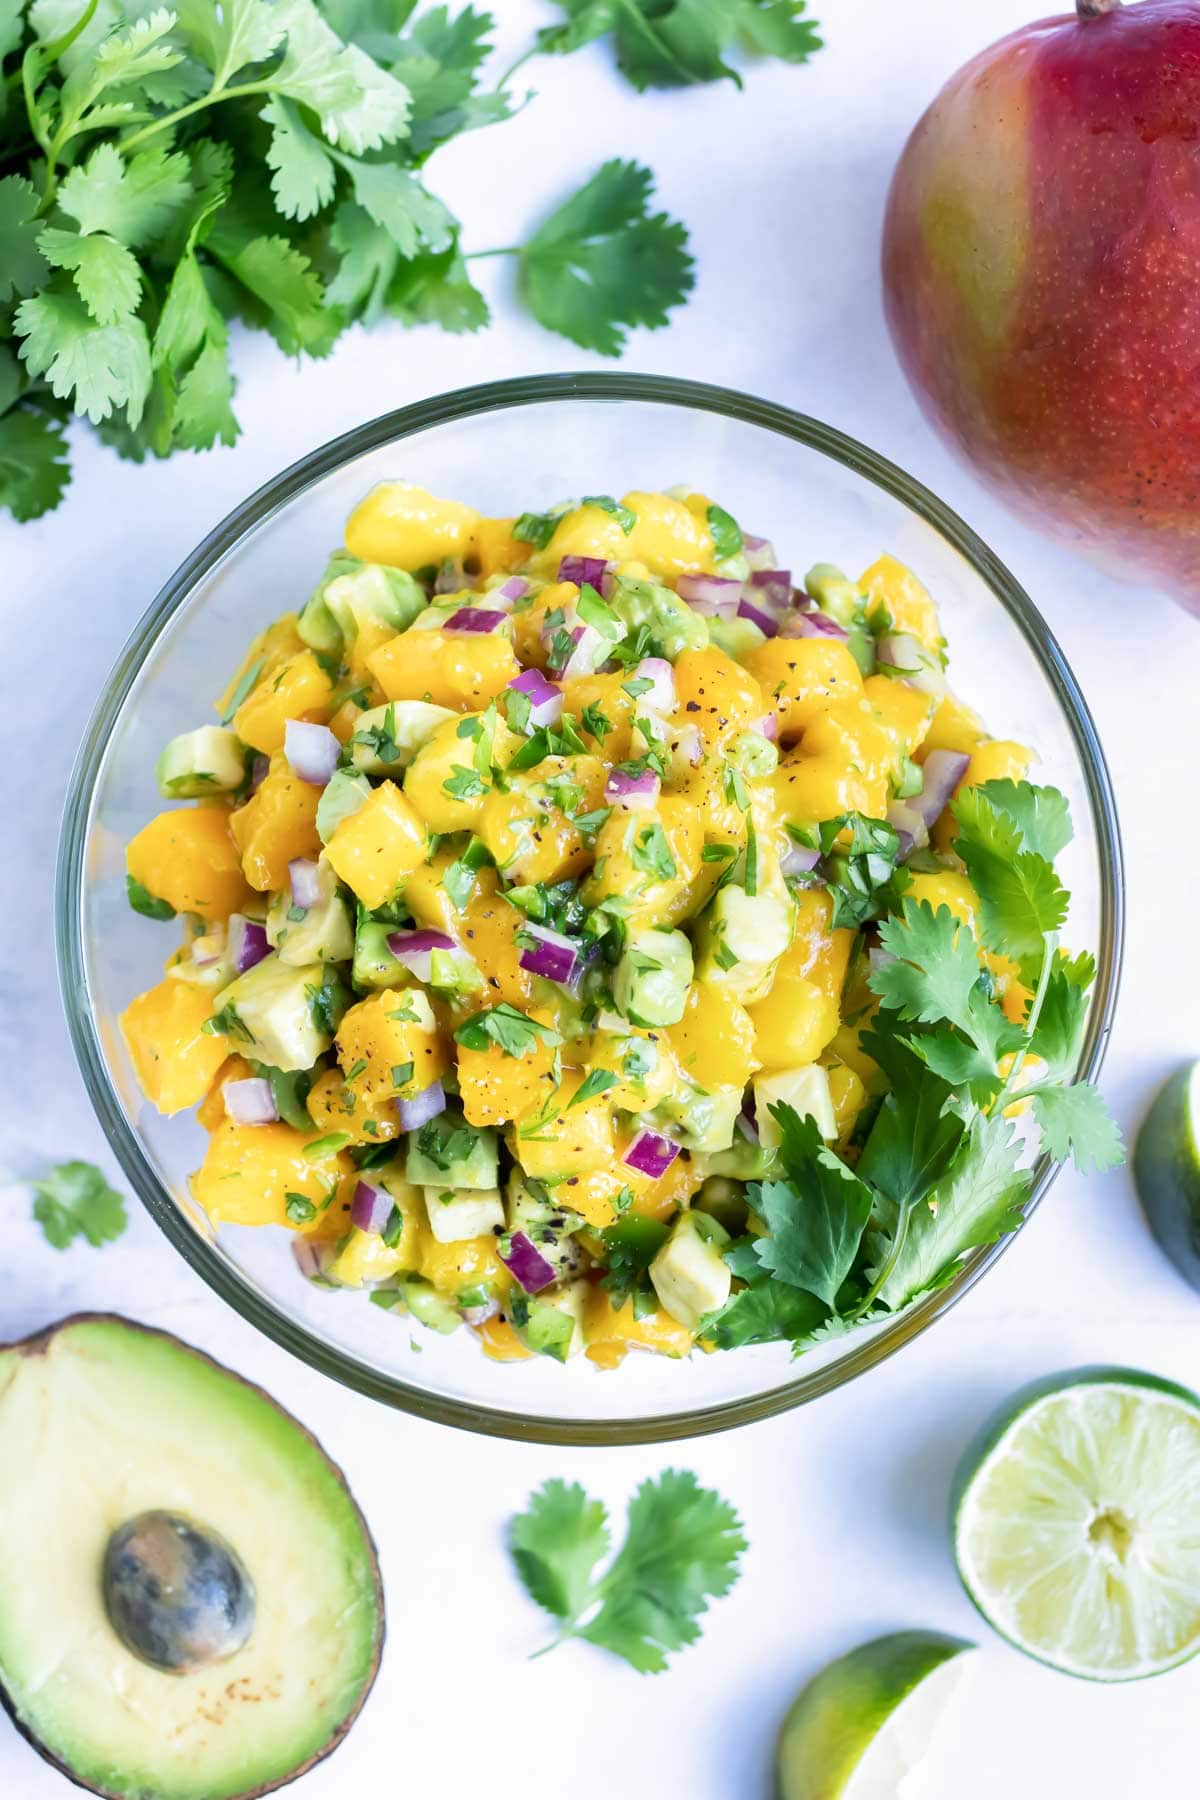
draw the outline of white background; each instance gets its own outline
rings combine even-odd
[[[61,802],[77,739],[119,645],[175,565],[228,509],[293,458],[373,414],[444,389],[515,373],[597,365],[520,313],[503,264],[478,265],[497,316],[492,330],[468,340],[390,327],[348,334],[328,362],[294,367],[262,336],[235,342],[243,437],[237,449],[134,469],[78,433],[68,503],[35,526],[0,522],[0,606],[6,649],[0,729],[6,794],[0,942],[0,1062],[5,1218],[0,1337],[13,1338],[78,1306],[111,1307],[177,1330],[261,1382],[312,1426],[347,1472],[378,1540],[389,1594],[389,1641],[378,1686],[346,1746],[294,1790],[308,1800],[417,1791],[518,1800],[532,1790],[586,1800],[760,1800],[776,1722],[796,1689],[825,1659],[882,1630],[921,1623],[979,1636],[984,1646],[971,1688],[929,1770],[935,1800],[1082,1795],[1103,1800],[1194,1789],[1200,1666],[1128,1690],[1102,1690],[1043,1671],[991,1638],[958,1589],[942,1519],[952,1466],[983,1414],[1024,1379],[1098,1359],[1134,1363],[1200,1386],[1200,1305],[1149,1240],[1125,1173],[1087,1182],[1065,1173],[1030,1227],[986,1280],[917,1344],[849,1389],[774,1422],[679,1447],[571,1452],[490,1442],[412,1421],[341,1390],[257,1336],[193,1276],[138,1207],[119,1247],[52,1252],[29,1221],[28,1178],[65,1154],[98,1159],[116,1176],[75,1069],[60,1011],[52,951],[52,877]],[[1200,625],[1152,593],[1118,588],[1017,525],[933,440],[899,374],[882,323],[875,266],[885,184],[909,128],[941,83],[971,52],[1026,19],[1027,0],[823,0],[828,48],[805,69],[757,68],[740,97],[731,86],[639,98],[615,78],[603,48],[528,70],[540,93],[519,119],[439,152],[430,181],[466,219],[469,247],[511,243],[606,155],[639,155],[656,169],[662,202],[692,227],[699,289],[668,332],[635,336],[626,366],[744,387],[830,420],[905,465],[968,518],[1031,591],[1061,641],[1095,713],[1117,786],[1129,865],[1130,932],[1123,995],[1104,1085],[1128,1132],[1168,1070],[1200,1049],[1200,962],[1195,953]],[[545,1632],[506,1566],[502,1523],[549,1474],[581,1479],[619,1513],[634,1484],[672,1462],[691,1467],[738,1504],[752,1540],[742,1581],[667,1675],[645,1679],[584,1646],[528,1663]],[[63,1800],[68,1786],[0,1722],[0,1794],[19,1800]],[[501,68],[551,14],[538,0],[501,0]],[[3,1545],[0,1580],[20,1580],[20,1545]]]

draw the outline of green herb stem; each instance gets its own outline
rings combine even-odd
[[[274,92],[274,87],[270,79],[231,87],[221,87],[215,84],[208,94],[154,120],[118,143],[118,149],[126,155],[135,147],[160,131],[169,129],[182,120],[212,105],[226,101]]]
[[[495,257],[519,255],[521,250],[521,246],[509,246],[493,248],[485,250],[464,253],[464,261],[470,261]]]
[[[1031,1039],[1037,1025],[1047,993],[1051,974],[1058,954],[1057,933],[1051,933],[1046,940],[1045,952],[1036,990],[1024,1028],[1027,1039]],[[1028,1041],[1015,1055],[1011,1066],[991,1109],[994,1114],[1001,1114],[1012,1097],[1029,1049]]]

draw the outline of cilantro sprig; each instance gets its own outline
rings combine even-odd
[[[531,1496],[527,1509],[510,1520],[508,1542],[515,1568],[530,1597],[558,1623],[557,1635],[548,1649],[575,1637],[625,1659],[640,1673],[657,1673],[666,1669],[668,1655],[696,1641],[709,1600],[727,1595],[739,1576],[739,1558],[748,1546],[736,1511],[721,1496],[700,1486],[691,1471],[670,1470],[641,1484],[628,1506],[626,1538],[605,1570],[597,1572],[612,1547],[607,1512],[602,1502],[589,1498],[581,1486],[552,1478]]]
[[[78,1237],[97,1248],[120,1237],[128,1224],[124,1199],[110,1186],[98,1167],[85,1161],[71,1160],[52,1167],[44,1177],[33,1182],[34,1194],[33,1214],[49,1244],[56,1249],[68,1248]]]
[[[592,41],[611,36],[621,72],[638,89],[687,85],[729,79],[741,86],[740,74],[724,60],[734,47],[796,63],[804,62],[822,46],[816,24],[805,17],[807,0],[557,0],[565,22],[544,28],[538,35],[538,49],[549,54],[567,54]]]

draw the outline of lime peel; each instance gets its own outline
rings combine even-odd
[[[930,1630],[907,1630],[871,1640],[825,1666],[803,1689],[788,1712],[780,1734],[777,1759],[778,1800],[894,1800],[910,1791],[906,1780],[919,1763],[976,1647],[966,1640]]]

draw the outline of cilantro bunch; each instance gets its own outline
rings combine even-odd
[[[120,453],[136,459],[233,443],[239,434],[228,342],[233,321],[268,331],[288,355],[323,357],[348,325],[391,317],[464,333],[488,324],[488,306],[469,276],[459,221],[425,182],[428,158],[452,137],[512,116],[511,73],[491,89],[482,80],[493,19],[473,6],[432,5],[417,15],[415,0],[47,0],[0,0],[0,504],[24,521],[54,508],[70,480],[64,424],[72,412],[87,418]],[[631,326],[661,327],[694,285],[684,226],[651,209],[652,173],[633,161],[611,160],[551,215],[524,245],[476,253],[516,257],[520,292],[537,320],[586,349],[617,356]],[[782,16],[800,10],[792,0],[738,0],[740,41],[762,52],[798,60],[798,44]],[[574,16],[568,40],[544,36],[537,48],[562,53],[604,34],[605,7]],[[693,25],[665,18],[647,31],[706,43],[710,27],[692,0]],[[638,84],[679,78],[629,59],[625,20],[616,37],[621,65]],[[690,56],[688,79],[713,79],[732,71],[709,53]],[[658,16],[658,0],[608,11]]]
[[[1095,1087],[1074,1080],[1096,965],[1090,954],[1069,958],[1058,947],[1069,901],[1053,863],[1072,835],[1066,801],[1056,789],[995,780],[962,792],[951,807],[958,828],[954,846],[979,897],[978,938],[1031,994],[1018,1024],[1001,1009],[995,976],[981,964],[976,936],[946,908],[906,898],[878,926],[880,956],[867,981],[880,1006],[860,1041],[887,1085],[864,1135],[843,1160],[825,1144],[814,1121],[781,1104],[771,1109],[781,1131],[780,1178],[750,1184],[749,1203],[765,1230],[734,1243],[726,1258],[741,1285],[701,1329],[723,1348],[787,1338],[798,1349],[895,1312],[952,1279],[965,1253],[1019,1227],[1032,1185],[1037,1154],[1089,1171],[1112,1168],[1124,1158],[1119,1133]],[[1029,1106],[1021,1123],[1006,1116],[1017,1100]]]

